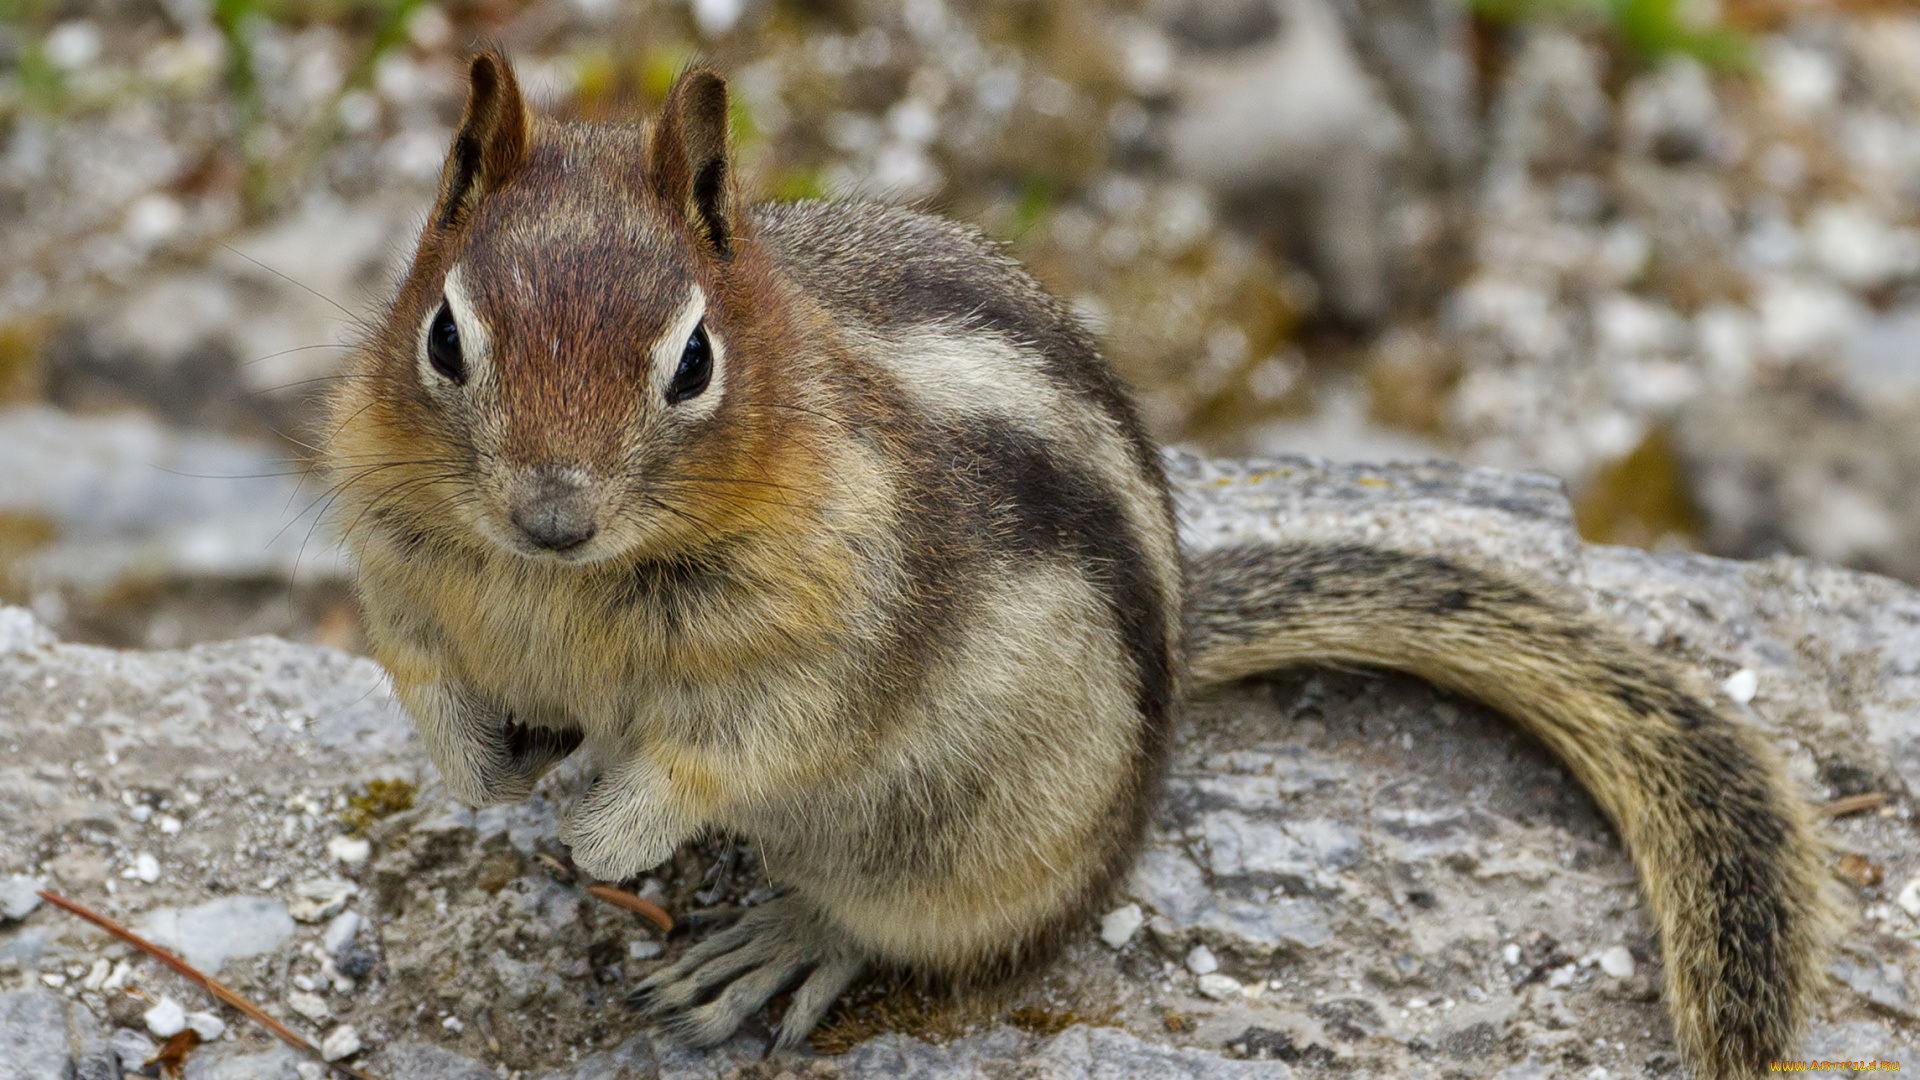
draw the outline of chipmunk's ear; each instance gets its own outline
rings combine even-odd
[[[681,208],[694,232],[722,259],[730,258],[734,233],[734,180],[730,149],[728,93],[723,78],[711,70],[696,67],[680,75],[669,92],[650,149],[649,174],[655,190],[671,205]]]
[[[513,72],[504,56],[492,49],[475,55],[470,64],[470,97],[444,169],[434,218],[440,228],[454,228],[464,223],[481,195],[504,184],[525,159],[530,140],[530,119]]]

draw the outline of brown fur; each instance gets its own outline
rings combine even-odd
[[[802,980],[780,1029],[786,1044],[803,1036],[862,967],[881,962],[951,979],[989,978],[1044,956],[1114,890],[1157,810],[1169,728],[1188,665],[1203,685],[1302,661],[1361,662],[1406,669],[1505,709],[1560,753],[1616,821],[1640,868],[1668,950],[1669,991],[1682,1047],[1703,1077],[1730,1077],[1786,1050],[1817,974],[1828,910],[1809,824],[1762,742],[1665,661],[1597,624],[1550,590],[1390,551],[1280,548],[1197,561],[1190,595],[1160,463],[1117,381],[1057,301],[973,232],[901,210],[821,204],[740,210],[727,143],[725,83],[708,71],[683,75],[655,127],[549,124],[528,117],[504,59],[481,55],[439,202],[392,308],[335,401],[328,453],[373,641],[453,793],[476,804],[521,798],[551,764],[584,745],[600,775],[562,826],[580,864],[607,878],[644,870],[704,828],[752,838],[772,876],[791,889],[647,982],[643,996],[694,1041],[720,1040],[782,985]],[[541,542],[516,514],[559,498],[594,526],[564,549]],[[459,369],[428,363],[428,327],[450,317],[459,333]],[[704,390],[674,391],[702,354],[712,359]]]

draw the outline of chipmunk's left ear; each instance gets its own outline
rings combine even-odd
[[[672,205],[681,208],[692,230],[722,259],[730,258],[734,236],[733,217],[735,210],[733,164],[731,160],[728,93],[723,78],[709,69],[694,68],[680,75],[669,92],[650,149],[649,176],[656,191]]]
[[[466,110],[443,169],[435,220],[442,229],[458,228],[465,222],[481,196],[502,186],[522,164],[529,150],[531,121],[510,64],[500,52],[488,49],[473,57],[470,67],[470,93]]]

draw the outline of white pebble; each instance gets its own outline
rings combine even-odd
[[[1741,668],[1729,676],[1723,683],[1723,688],[1728,697],[1738,704],[1743,705],[1749,704],[1754,698],[1757,692],[1758,682],[1757,672],[1750,668]]]
[[[1204,976],[1217,972],[1219,965],[1217,959],[1208,947],[1203,944],[1194,946],[1185,959],[1185,966],[1195,975]]]
[[[1910,916],[1916,919],[1920,919],[1920,876],[1916,876],[1906,883],[1896,897],[1896,904]]]
[[[163,997],[159,1002],[144,1012],[142,1018],[148,1029],[155,1036],[162,1039],[169,1038],[185,1029],[187,1024],[184,1010],[180,1004],[170,998]]]
[[[1509,943],[1502,949],[1502,956],[1505,963],[1510,966],[1519,964],[1521,957],[1521,948],[1516,944]]]
[[[1198,982],[1199,992],[1209,998],[1223,1001],[1243,994],[1244,990],[1240,982],[1224,974],[1212,973],[1201,976]]]
[[[122,872],[122,878],[136,879],[149,884],[157,883],[162,873],[158,859],[150,853],[142,852],[136,855],[133,866]]]
[[[348,911],[335,916],[328,924],[321,938],[322,946],[328,954],[338,957],[352,944],[364,921],[362,916],[356,912]]]
[[[90,67],[98,58],[101,51],[101,33],[93,23],[85,20],[71,20],[54,27],[42,43],[42,54],[57,67],[70,71]]]
[[[662,946],[657,942],[651,941],[637,940],[629,943],[628,954],[631,959],[640,960],[654,959],[662,954]]]
[[[356,1030],[350,1025],[343,1024],[327,1034],[321,1044],[321,1052],[323,1059],[329,1062],[340,1060],[358,1052],[362,1047],[362,1042]]]
[[[724,34],[733,27],[744,13],[745,0],[693,0],[691,6],[696,24],[704,35],[711,37]]]
[[[125,985],[133,970],[133,964],[129,961],[120,961],[114,965],[111,973],[105,980],[100,989],[105,992],[112,992],[120,989]]]
[[[221,1018],[211,1013],[198,1011],[185,1014],[185,1025],[195,1031],[203,1041],[210,1042],[218,1039],[226,1032],[227,1026]]]
[[[289,1008],[315,1022],[322,1022],[332,1014],[325,1000],[316,994],[298,990],[286,994],[286,1002]]]
[[[343,836],[336,836],[328,841],[327,850],[335,858],[344,863],[351,864],[361,863],[369,857],[371,850],[370,842],[366,839]]]
[[[13,875],[0,880],[0,920],[23,920],[41,904],[38,892],[45,887],[45,882],[22,875]]]
[[[300,1061],[295,1066],[296,1074],[303,1080],[323,1080],[328,1075],[329,1071],[325,1066],[309,1061]]]
[[[42,982],[49,987],[54,988],[62,987],[67,981],[67,976],[59,972],[45,972],[40,977]]]
[[[182,830],[182,822],[177,818],[171,815],[162,815],[159,820],[158,827],[163,834],[170,835],[176,835]]]
[[[1562,967],[1554,969],[1548,976],[1547,985],[1550,989],[1559,989],[1571,985],[1575,978],[1578,968],[1577,964],[1570,963]]]
[[[104,958],[95,961],[82,982],[83,988],[89,991],[99,991],[111,975],[113,964],[108,960]]]
[[[1630,951],[1622,946],[1616,945],[1605,950],[1599,954],[1598,963],[1603,972],[1616,979],[1627,979],[1635,973],[1635,961]]]
[[[441,1026],[446,1029],[455,1033],[461,1033],[464,1029],[464,1023],[456,1016],[448,1015],[442,1022]]]
[[[1145,921],[1141,908],[1136,904],[1128,904],[1104,915],[1101,921],[1101,937],[1111,948],[1120,949],[1127,944]]]
[[[294,887],[295,900],[287,906],[294,920],[307,923],[315,923],[328,920],[341,913],[359,889],[353,882],[340,879],[327,878],[302,881]]]

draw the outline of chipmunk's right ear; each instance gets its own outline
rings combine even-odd
[[[649,174],[655,190],[671,205],[681,209],[693,231],[723,260],[731,256],[734,233],[734,182],[729,135],[729,101],[726,85],[720,74],[702,67],[683,72],[669,91],[650,145]]]
[[[455,229],[466,222],[480,196],[503,185],[525,160],[530,141],[530,118],[510,64],[498,51],[488,50],[475,55],[470,66],[470,97],[442,174],[439,198],[433,218],[442,229]]]

